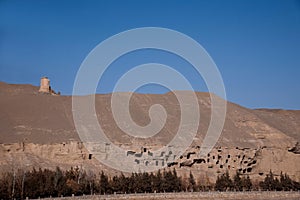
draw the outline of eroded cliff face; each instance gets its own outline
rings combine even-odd
[[[33,166],[37,168],[41,167],[55,168],[56,166],[60,166],[63,168],[68,168],[72,166],[78,165],[79,166],[83,164],[83,162],[92,163],[88,158],[89,154],[83,147],[82,143],[74,141],[64,143],[56,144],[43,144],[25,143],[1,144],[0,148],[1,158],[1,167],[7,167],[8,169],[12,167],[29,168],[33,167]]]
[[[215,148],[205,156],[200,156],[200,150],[199,146],[192,146],[180,158],[174,161],[170,162],[165,157],[149,159],[147,156],[148,162],[152,162],[159,166],[172,170],[175,168],[179,175],[183,177],[187,177],[190,171],[196,176],[203,185],[208,185],[215,182],[217,176],[228,171],[232,177],[238,171],[243,175],[249,175],[252,180],[262,180],[271,169],[275,176],[279,176],[281,172],[289,174],[292,179],[300,182],[300,158],[299,154],[291,151],[291,149],[284,149],[280,147],[275,147],[247,148],[239,147],[231,148],[219,146]],[[33,168],[49,168],[54,170],[58,166],[66,171],[72,167],[78,167],[97,174],[102,170],[112,176],[121,172],[104,165],[95,158],[96,155],[87,151],[82,142],[72,141],[55,144],[42,144],[24,143],[0,144],[0,171],[18,170],[17,169],[29,170]],[[139,165],[145,165],[145,160],[142,156],[151,154],[153,147],[145,147],[137,148],[131,148],[135,150],[127,150],[126,157],[135,157],[135,160],[140,160]],[[120,161],[120,165],[126,165],[126,162]],[[111,154],[112,152],[107,151],[106,154]],[[166,156],[169,152],[164,152]]]
[[[116,171],[105,166],[95,159],[93,155],[89,153],[81,142],[75,141],[70,141],[66,142],[51,144],[40,144],[28,143],[20,142],[22,143],[2,144],[0,146],[0,171],[8,171],[20,169],[23,170],[30,170],[34,168],[46,168],[54,170],[57,166],[64,170],[68,170],[72,167],[78,167],[83,169],[87,171],[91,171],[97,174],[102,170],[109,174],[114,175]]]
[[[210,95],[206,93],[197,93],[200,116],[198,131],[194,140],[183,156],[171,163],[165,158],[149,157],[154,150],[168,145],[177,132],[180,120],[180,105],[174,94],[170,92],[162,95],[146,94],[133,94],[130,103],[130,113],[133,120],[140,126],[145,126],[150,123],[149,110],[152,105],[159,104],[163,106],[167,114],[166,123],[159,133],[149,139],[140,139],[134,138],[121,130],[114,121],[111,108],[111,94],[101,95],[96,95],[95,101],[98,120],[104,132],[111,142],[128,152],[122,156],[134,158],[139,165],[145,165],[147,160],[143,159],[143,155],[148,155],[149,162],[159,165],[163,163],[168,169],[176,168],[179,174],[186,175],[191,171],[207,182],[214,182],[217,175],[227,170],[232,174],[238,170],[243,174],[248,174],[253,178],[260,179],[271,170],[276,174],[287,173],[295,180],[300,180],[299,152],[300,132],[300,111],[270,110],[252,110],[227,102],[227,113],[222,134],[214,148],[209,154],[202,157],[199,151],[204,137],[207,131],[211,116],[211,108]],[[72,114],[72,98],[67,96],[58,96],[42,95],[37,92],[39,88],[31,86],[0,84],[0,170],[9,170],[16,168],[22,168],[29,169],[33,167],[52,168],[58,166],[65,169],[76,166],[97,172],[103,170],[112,174],[117,172],[96,160],[93,152],[88,152],[80,140],[75,127]],[[114,152],[108,150],[101,153],[104,158],[109,154],[113,156]],[[120,102],[129,94],[123,93],[119,95]],[[120,161],[120,165],[127,164]],[[189,91],[184,93],[189,96]],[[104,143],[99,145],[109,145]]]
[[[281,172],[289,174],[295,180],[300,180],[300,170],[299,172],[300,165],[299,163],[300,159],[299,155],[294,154],[286,149],[275,147],[264,147],[256,149],[248,148],[241,148],[237,147],[235,148],[219,147],[214,149],[206,156],[201,158],[197,157],[197,148],[190,149],[190,151],[181,159],[174,166],[185,169],[189,168],[196,174],[201,177],[207,177],[211,183],[215,182],[216,176],[228,171],[232,177],[238,171],[243,175],[249,175],[254,180],[262,180],[270,171],[274,172],[275,176],[279,176]]]

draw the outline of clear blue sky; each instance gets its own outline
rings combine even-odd
[[[195,39],[207,50],[219,68],[224,80],[228,99],[233,102],[251,108],[259,108],[264,107],[271,108],[300,109],[300,2],[292,0],[271,0],[203,1],[146,0],[138,1],[96,1],[32,0],[6,1],[1,0],[0,5],[0,81],[11,83],[26,83],[38,85],[40,77],[45,75],[49,77],[53,88],[67,95],[71,94],[75,76],[80,64],[87,55],[98,43],[115,34],[128,29],[151,26],[170,28],[181,32]],[[130,54],[118,60],[104,79],[103,85],[99,86],[99,93],[109,93],[119,76],[131,66],[152,61],[173,65],[193,81],[196,90],[206,90],[201,81],[197,84],[197,79],[187,64],[167,53],[149,50]],[[141,92],[164,92],[160,87],[145,87]]]

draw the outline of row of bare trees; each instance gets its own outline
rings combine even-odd
[[[0,179],[0,199],[25,199],[26,197],[33,198],[54,197],[89,194],[140,193],[169,192],[192,191],[216,190],[217,191],[250,191],[256,189],[248,176],[244,176],[237,172],[231,180],[228,172],[218,177],[215,183],[209,186],[203,186],[197,183],[191,171],[188,177],[184,179],[178,176],[176,170],[169,171],[165,170],[154,173],[133,173],[127,177],[123,174],[118,176],[108,177],[103,171],[97,175],[91,172],[87,172],[79,168],[71,168],[70,170],[64,171],[57,167],[56,170],[42,169],[27,171],[26,172],[21,170],[3,173]],[[300,190],[300,183],[294,181],[286,174],[281,173],[280,178],[275,177],[271,171],[266,176],[264,180],[257,185],[262,190],[274,190],[279,191],[296,190]]]
[[[96,176],[92,173],[88,173],[78,168],[71,168],[70,170],[64,171],[57,167],[54,171],[47,169],[42,170],[42,169],[37,170],[34,168],[30,171],[17,170],[17,171],[2,173],[0,181],[0,199],[25,199],[26,197],[33,198],[56,196],[69,196],[73,194],[79,195],[84,194],[92,194],[96,184]]]
[[[181,178],[177,176],[176,170],[170,171],[163,170],[163,172],[159,171],[156,174],[152,173],[132,173],[130,177],[123,174],[109,178],[103,171],[98,176],[91,172],[87,172],[79,168],[72,168],[69,170],[63,171],[58,167],[54,171],[47,169],[42,169],[27,171],[20,170],[16,171],[3,173],[0,179],[0,199],[25,199],[26,197],[33,198],[55,197],[88,194],[107,194],[120,193],[169,192],[178,192],[182,190],[182,182]]]

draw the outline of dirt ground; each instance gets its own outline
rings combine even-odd
[[[132,194],[102,195],[97,195],[87,196],[75,197],[53,198],[47,198],[50,200],[62,200],[66,199],[85,200],[114,200],[128,199],[133,200],[155,200],[162,199],[173,200],[177,199],[190,200],[219,200],[240,200],[244,199],[251,200],[300,200],[300,191],[296,192],[217,192],[185,193],[168,193],[146,194]]]

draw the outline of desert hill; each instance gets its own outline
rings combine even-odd
[[[74,127],[71,109],[71,102],[72,100],[70,96],[57,96],[45,95],[38,93],[38,87],[30,85],[23,85],[7,84],[0,81],[0,106],[1,110],[0,117],[1,128],[0,143],[12,143],[24,140],[35,143],[55,143],[70,140],[79,140]],[[283,110],[265,109],[251,110],[232,103],[228,102],[227,116],[226,121],[220,142],[225,144],[228,139],[232,146],[238,146],[242,144],[252,146],[257,144],[251,141],[257,139],[257,134],[267,138],[273,133],[274,138],[270,138],[269,142],[276,146],[277,137],[287,142],[300,141],[300,111],[292,110]],[[134,94],[130,106],[130,111],[134,121],[140,125],[146,125],[149,123],[148,110],[151,105],[159,103],[165,107],[168,113],[168,118],[167,123],[161,132],[163,134],[172,134],[176,129],[178,125],[180,111],[176,97],[170,93],[160,95],[156,94]],[[124,133],[119,130],[112,117],[110,107],[110,100],[111,94],[96,95],[96,106],[101,124],[103,123],[107,132],[112,132],[119,136],[113,139],[119,140],[121,133],[123,139],[129,142],[129,137],[124,137]],[[199,93],[197,95],[199,99],[201,118],[199,134],[206,131],[210,118],[210,98],[208,93]]]
[[[1,169],[26,159],[27,166],[34,165],[44,167],[52,167],[56,165],[73,166],[79,163],[85,163],[88,154],[80,144],[79,138],[76,132],[72,115],[72,96],[55,96],[38,93],[38,87],[30,85],[17,85],[0,82],[0,141],[2,145],[0,149],[1,159],[0,163]],[[300,141],[300,111],[290,110],[259,109],[255,110],[245,108],[227,101],[227,116],[222,134],[211,155],[207,155],[205,165],[196,162],[196,155],[186,157],[171,166],[181,170],[189,166],[193,171],[201,170],[205,172],[205,176],[213,177],[222,170],[229,169],[233,172],[238,170],[258,177],[267,172],[272,168],[277,172],[286,171],[296,179],[300,179],[300,160],[299,149],[296,144]],[[165,125],[159,133],[149,140],[141,139],[137,140],[126,134],[116,125],[111,112],[110,103],[111,94],[96,94],[96,108],[98,119],[105,133],[114,144],[124,144],[136,151],[136,146],[152,148],[166,144],[176,133],[180,119],[180,109],[178,101],[173,93],[169,92],[165,94],[133,94],[130,104],[130,112],[133,119],[138,125],[147,125],[150,120],[148,113],[150,106],[157,103],[163,105],[167,112],[167,120]],[[201,118],[197,135],[189,152],[195,152],[197,146],[201,146],[203,135],[207,130],[211,114],[209,93],[197,93]],[[87,163],[88,168],[103,166],[93,159]]]

